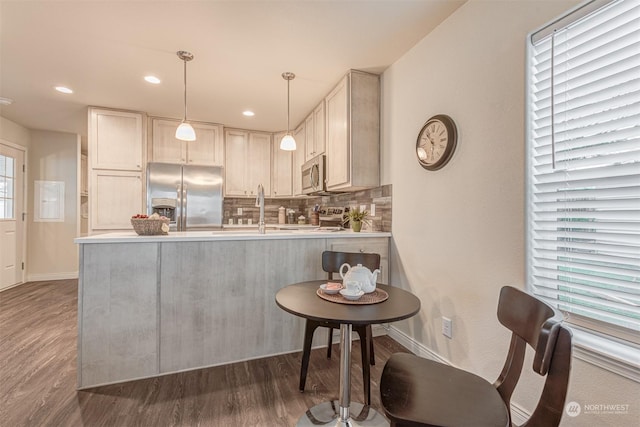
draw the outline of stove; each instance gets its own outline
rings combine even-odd
[[[319,209],[319,214],[320,226],[333,225],[342,226],[345,216],[348,211],[348,207],[325,207]]]

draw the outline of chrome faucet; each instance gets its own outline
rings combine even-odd
[[[265,206],[264,197],[264,188],[262,184],[258,184],[257,193],[256,199],[255,206],[260,208],[260,215],[259,219],[258,230],[259,234],[265,234],[266,230],[265,221],[264,204]]]

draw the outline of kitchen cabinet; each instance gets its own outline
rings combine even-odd
[[[145,212],[144,182],[143,178],[146,164],[146,117],[144,113],[90,107],[89,112],[88,171],[88,187],[87,191],[90,195],[88,203],[88,222],[89,234],[95,234],[118,230],[131,230],[130,218],[133,214]]]
[[[377,278],[377,283],[389,284],[389,238],[377,237],[375,238],[358,239],[352,238],[334,239],[328,240],[331,251],[346,252],[376,253],[380,255],[381,259],[380,264],[380,272]]]
[[[306,134],[305,136],[306,129],[304,121],[294,132],[294,137],[298,148],[293,152],[292,183],[294,196],[298,196],[303,195],[301,173],[302,166],[305,161],[305,148]]]
[[[81,154],[81,179],[80,196],[88,196],[88,158],[86,154]]]
[[[175,138],[175,132],[180,122],[179,120],[156,118],[151,118],[151,138],[149,158],[154,162],[218,166],[224,166],[223,125],[195,122],[189,122],[193,127],[196,133],[196,141],[182,141]]]
[[[271,196],[271,134],[233,129],[225,129],[225,196],[256,196],[258,184],[262,184],[265,191],[265,196]]]
[[[323,100],[305,120],[305,160],[307,161],[325,152],[325,129],[326,125],[325,116],[325,101]]]
[[[95,170],[91,177],[90,218],[90,226],[92,233],[101,233],[116,230],[131,230],[130,217],[135,214],[145,212],[144,206],[142,173],[133,171],[103,170]]]
[[[86,236],[88,232],[88,213],[89,209],[88,202],[88,191],[89,186],[88,179],[88,156],[85,154],[81,154],[80,163],[80,177],[81,175],[80,184],[80,235],[82,236]]]
[[[327,161],[326,166],[327,189],[337,191],[352,191],[379,186],[379,167],[380,160],[379,133],[380,99],[379,76],[359,71],[351,70],[330,93],[326,98],[327,143],[326,148]]]
[[[146,118],[143,113],[94,108],[89,108],[89,161],[91,169],[102,169],[119,170],[142,171],[144,163],[145,133],[144,129]]]
[[[287,151],[279,149],[280,141],[285,134],[284,132],[274,134],[272,147],[271,192],[272,197],[292,197],[292,159],[295,151]],[[298,144],[297,139],[295,144]]]

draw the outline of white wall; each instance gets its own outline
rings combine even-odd
[[[18,145],[28,148],[30,145],[31,138],[30,131],[26,128],[1,116],[0,117],[0,138]],[[9,108],[8,106],[3,108]]]
[[[28,228],[27,281],[50,280],[78,277],[78,249],[73,240],[78,234],[79,227],[78,220],[78,177],[80,145],[80,135],[66,133],[34,130],[31,134],[31,144],[28,163]],[[34,183],[37,180],[63,181],[65,185],[65,193],[64,222],[34,222]]]
[[[492,381],[497,377],[507,351],[509,336],[496,320],[496,307],[499,290],[504,285],[525,286],[525,42],[526,34],[576,5],[578,1],[472,0],[464,5],[385,72],[383,78],[382,147],[382,184],[393,184],[393,221],[392,282],[415,293],[423,301],[419,315],[394,326],[454,365],[470,370]],[[631,404],[631,415],[583,415],[575,418],[563,417],[563,425],[635,425],[640,411],[637,398],[640,390],[637,383],[576,360],[573,367],[569,400],[584,404]],[[429,172],[419,166],[414,152],[417,134],[427,119],[435,114],[448,114],[456,121],[459,133],[459,146],[451,162],[441,171]],[[527,411],[533,410],[541,383],[532,375],[525,378],[513,401]],[[453,339],[449,340],[441,334],[441,315],[453,319]]]

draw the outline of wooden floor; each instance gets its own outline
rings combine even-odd
[[[332,360],[325,359],[325,348],[312,351],[306,393],[298,392],[298,381],[301,353],[296,353],[108,386],[76,392],[77,280],[58,281],[29,283],[0,293],[0,426],[28,426],[293,426],[307,408],[337,397],[339,388],[339,350],[335,344]],[[379,380],[383,364],[392,353],[407,350],[391,339],[385,336],[375,338],[376,365],[372,367],[372,407],[379,409]],[[358,342],[355,341],[352,374],[352,400],[363,402],[362,383]]]

